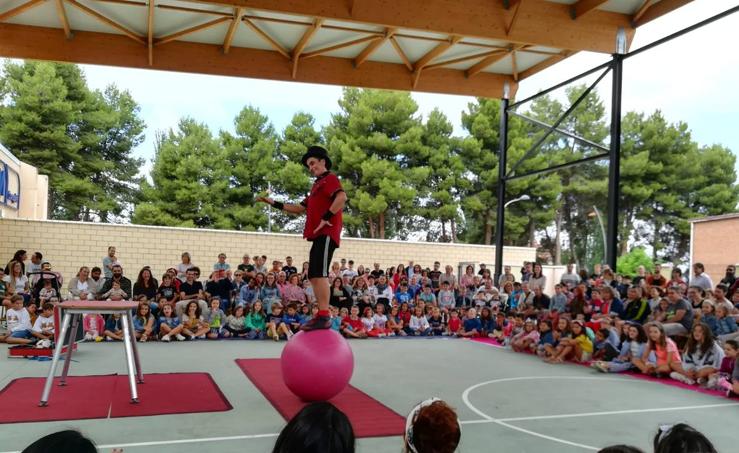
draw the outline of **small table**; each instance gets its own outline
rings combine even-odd
[[[132,317],[132,313],[137,307],[138,303],[127,301],[102,301],[73,300],[63,302],[57,305],[60,317],[63,315],[61,331],[56,343],[50,369],[44,387],[39,406],[47,406],[57,365],[63,349],[65,340],[71,324],[71,333],[59,386],[65,385],[73,353],[73,343],[81,319],[84,313],[121,314],[124,342],[132,403],[138,403],[137,383],[143,383],[143,375],[136,343]]]

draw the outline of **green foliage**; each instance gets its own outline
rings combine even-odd
[[[6,61],[0,83],[0,141],[22,160],[39,168],[40,173],[48,175],[50,180],[49,212],[51,217],[57,219],[114,221],[127,217],[137,197],[141,180],[138,174],[143,161],[133,157],[132,150],[143,141],[144,122],[139,118],[139,107],[129,93],[110,86],[103,91],[93,91],[88,88],[82,72],[74,65],[40,62],[27,62],[20,64]]]
[[[654,263],[651,257],[650,258],[643,247],[636,247],[628,253],[621,256],[617,259],[617,272],[620,274],[633,276],[638,274],[637,273],[639,266],[644,266],[647,271],[651,272],[654,268]]]

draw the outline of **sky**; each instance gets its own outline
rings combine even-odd
[[[723,144],[739,155],[739,55],[732,43],[739,42],[739,12],[671,42],[627,60],[624,65],[623,112],[634,110],[649,113],[659,109],[670,122],[685,121],[692,130],[693,138],[702,145]],[[136,156],[148,160],[143,173],[148,174],[154,154],[155,131],[174,128],[181,117],[188,116],[208,124],[214,132],[233,129],[233,119],[245,105],[256,106],[269,117],[279,133],[297,111],[311,112],[319,127],[328,124],[331,114],[337,111],[342,87],[335,86],[224,77],[146,70],[83,65],[89,85],[93,88],[102,89],[112,83],[130,92],[141,107],[141,115],[147,126],[146,139],[135,151]],[[687,5],[638,29],[631,50],[635,49],[736,5],[736,0],[695,0]],[[580,53],[521,82],[517,96],[521,99],[578,74],[611,58],[604,54]],[[461,96],[413,93],[421,114],[426,115],[436,107],[443,111],[454,125],[457,136],[466,134],[461,126],[461,113],[474,98]],[[597,88],[604,101],[610,97],[610,84],[608,76]]]

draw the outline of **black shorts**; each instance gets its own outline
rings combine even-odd
[[[318,237],[312,241],[312,246],[310,251],[309,260],[308,278],[327,278],[333,255],[336,248],[338,248],[337,244],[326,235]]]

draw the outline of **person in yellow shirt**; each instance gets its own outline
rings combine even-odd
[[[570,325],[571,335],[567,338],[562,339],[557,347],[555,356],[551,363],[562,363],[566,360],[571,359],[576,362],[586,362],[590,360],[593,350],[593,343],[587,335],[584,324],[581,320],[573,320]]]

